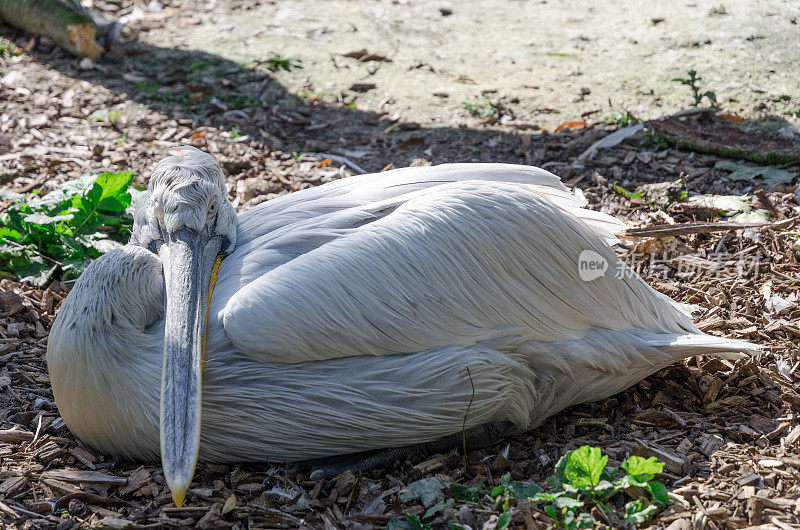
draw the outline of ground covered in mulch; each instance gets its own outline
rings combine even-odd
[[[25,45],[26,52],[3,61],[0,128],[0,176],[4,190],[44,194],[56,184],[89,171],[134,170],[137,183],[146,183],[151,166],[173,145],[192,144],[217,156],[227,174],[231,198],[240,211],[269,198],[358,172],[336,157],[345,157],[367,170],[453,161],[498,161],[542,165],[584,190],[591,205],[625,219],[633,227],[704,221],[721,223],[720,210],[735,210],[750,220],[767,217],[771,224],[758,228],[703,231],[682,228],[654,237],[625,237],[618,253],[657,289],[692,308],[700,328],[709,333],[747,339],[766,347],[757,357],[733,363],[703,356],[679,363],[602,402],[569,408],[534,431],[467,454],[466,467],[459,453],[423,455],[366,473],[319,481],[281,466],[200,465],[185,507],[175,508],[159,467],[109,460],[73,437],[59,417],[49,385],[45,359],[48,330],[70,285],[57,281],[40,290],[5,278],[0,283],[0,511],[3,523],[22,528],[45,527],[70,528],[101,523],[107,526],[233,528],[378,528],[405,512],[422,515],[426,507],[402,494],[407,485],[434,476],[446,483],[493,484],[507,471],[513,479],[543,483],[562,454],[583,444],[600,446],[615,466],[630,454],[654,455],[667,465],[659,479],[667,485],[673,503],[652,521],[657,528],[797,528],[800,523],[800,371],[800,309],[797,302],[800,283],[796,221],[800,211],[794,185],[730,180],[716,156],[675,150],[638,135],[577,164],[575,158],[610,129],[604,126],[535,134],[491,122],[476,128],[429,129],[395,119],[387,113],[355,111],[345,105],[275,97],[280,88],[266,68],[221,62],[212,65],[220,75],[207,75],[197,62],[212,59],[188,52],[166,63],[130,35],[98,68],[85,69],[51,45],[3,27],[3,35]],[[457,506],[455,519],[472,528],[494,528],[498,517],[478,505]],[[514,527],[540,528],[551,521],[533,505],[512,507]],[[702,198],[705,193],[734,197],[734,207]],[[436,527],[445,525],[444,515],[427,522]],[[621,523],[611,515],[606,524],[613,528]]]

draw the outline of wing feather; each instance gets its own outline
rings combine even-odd
[[[353,356],[405,354],[454,345],[473,345],[512,328],[533,341],[552,342],[578,339],[590,329],[642,329],[655,332],[678,333],[695,330],[690,319],[664,297],[647,286],[637,275],[614,276],[620,262],[599,236],[615,225],[600,214],[585,215],[579,198],[555,185],[476,181],[472,179],[445,182],[387,197],[380,185],[365,194],[377,199],[328,212],[281,227],[250,240],[249,255],[262,267],[260,275],[253,269],[221,310],[226,336],[243,354],[272,363],[293,363]],[[610,264],[606,276],[593,282],[578,279],[578,260],[582,250],[593,250]],[[275,267],[265,266],[271,253]],[[291,206],[302,211],[302,201]],[[402,183],[397,186],[414,188],[413,184]],[[318,199],[327,203],[325,192]],[[374,212],[387,210],[381,217]]]

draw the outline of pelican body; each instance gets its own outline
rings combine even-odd
[[[700,333],[680,307],[625,268],[608,245],[625,225],[611,216],[584,209],[583,195],[569,191],[556,176],[539,168],[500,164],[457,164],[402,169],[344,179],[276,198],[237,216],[227,198],[222,172],[214,158],[192,147],[158,162],[137,213],[130,243],[95,260],[78,280],[61,307],[49,337],[47,360],[56,401],[64,421],[77,436],[108,454],[144,460],[160,459],[177,504],[181,503],[197,462],[294,461],[430,442],[461,432],[463,426],[504,425],[502,435],[526,431],[567,406],[609,397],[679,359],[703,353],[734,357],[757,346]],[[584,250],[609,264],[603,276],[584,281],[578,272]]]

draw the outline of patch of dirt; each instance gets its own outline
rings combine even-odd
[[[218,157],[226,173],[230,197],[240,211],[269,198],[353,173],[337,157],[345,157],[367,170],[452,161],[500,161],[541,165],[585,190],[591,206],[625,219],[631,227],[718,219],[718,209],[689,201],[696,194],[741,195],[779,224],[758,229],[680,234],[664,238],[627,239],[619,251],[655,288],[681,302],[696,304],[698,326],[709,333],[744,338],[767,346],[758,357],[733,364],[701,356],[673,366],[602,402],[572,407],[531,432],[468,454],[466,470],[460,454],[422,455],[365,474],[318,481],[284,467],[200,465],[184,509],[174,508],[159,467],[109,460],[73,437],[57,414],[44,362],[47,332],[69,285],[57,282],[39,290],[5,279],[0,285],[0,511],[4,524],[25,528],[70,528],[84,525],[223,528],[270,527],[378,528],[404,511],[421,514],[423,506],[401,502],[398,492],[416,479],[436,476],[448,482],[495,484],[501,474],[542,483],[562,454],[582,444],[599,445],[616,464],[632,452],[656,456],[668,464],[662,476],[674,503],[656,517],[655,527],[690,528],[788,527],[800,523],[800,383],[799,265],[794,220],[800,213],[793,185],[732,181],[714,165],[722,158],[664,148],[638,135],[577,164],[574,159],[610,129],[602,124],[553,134],[532,130],[566,120],[567,109],[591,108],[590,102],[563,102],[556,117],[540,111],[536,98],[508,103],[516,118],[492,124],[459,112],[461,92],[419,102],[398,92],[413,84],[440,89],[434,79],[486,75],[486,61],[446,71],[456,56],[444,55],[428,74],[423,66],[408,70],[405,43],[412,24],[391,19],[402,11],[433,31],[441,18],[462,46],[464,34],[499,35],[487,31],[509,7],[475,13],[468,3],[450,5],[453,15],[443,16],[434,3],[277,3],[250,6],[227,4],[197,14],[176,2],[150,7],[123,34],[123,43],[89,71],[49,43],[3,27],[0,32],[27,47],[23,55],[3,60],[0,129],[0,179],[4,190],[44,194],[60,182],[92,170],[134,170],[138,184],[146,183],[151,167],[172,146],[191,143]],[[221,52],[177,48],[175,38],[197,39],[212,18],[236,40],[280,39],[273,52],[294,55],[293,34],[307,51],[314,39],[333,39],[336,54],[366,48],[371,54],[391,54],[395,34],[399,51],[391,60],[325,59],[368,72],[360,78],[330,76],[335,83],[370,82],[369,63],[419,76],[413,83],[377,78],[399,91],[383,104],[370,89],[348,107],[352,95],[302,97],[290,86],[296,76],[313,75],[317,59],[300,53],[304,69],[275,75],[262,65],[242,66]],[[571,52],[586,42],[580,57],[581,82],[602,49],[578,37],[591,28],[600,32],[604,7],[577,16],[566,7],[514,2],[520,23],[509,28],[542,27],[528,39],[544,49]],[[771,39],[728,38],[759,54],[772,42],[790,9],[781,4],[774,15],[752,18],[743,26]],[[632,192],[635,187],[670,182],[670,190],[660,210]],[[640,33],[661,42],[663,28],[684,19],[668,14],[655,25],[639,10]],[[512,524],[537,529],[548,522],[534,507],[516,507]],[[571,56],[509,53],[507,62],[497,59],[497,78],[511,79],[500,66],[520,56],[557,63],[560,72]],[[96,2],[93,7],[115,17],[142,9],[128,2]],[[266,13],[275,21],[261,36],[249,36],[241,16],[256,20]],[[700,26],[717,24],[704,1],[685,8],[702,19]],[[481,529],[490,515],[468,509],[458,516]],[[311,88],[324,85],[328,71],[321,70]],[[537,90],[561,85],[546,77]],[[696,48],[680,47],[684,63]],[[438,51],[432,46],[418,50],[421,58]],[[491,88],[485,77],[479,84],[468,89]],[[649,116],[662,112],[647,102]],[[768,9],[768,2],[742,11]],[[537,26],[529,13],[544,15]]]
[[[778,0],[745,3],[703,0],[664,4],[606,0],[586,3],[522,0],[491,0],[452,2],[439,0],[359,1],[294,0],[253,4],[249,9],[219,3],[204,13],[177,12],[142,38],[156,46],[202,50],[245,65],[277,54],[302,60],[302,68],[277,75],[293,95],[318,96],[327,102],[344,99],[360,110],[383,111],[429,127],[476,125],[485,118],[489,100],[504,105],[502,122],[554,130],[558,124],[588,115],[601,122],[628,111],[645,120],[668,114],[694,103],[689,88],[671,80],[686,77],[688,69],[699,71],[702,89],[714,91],[719,102],[730,110],[752,116],[767,112],[800,124],[800,88],[796,81],[800,72],[800,55],[795,44],[800,36],[800,6]],[[478,107],[474,118],[465,108],[465,102]],[[366,91],[353,88],[354,83],[375,85]]]

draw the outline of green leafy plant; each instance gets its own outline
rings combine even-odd
[[[495,115],[498,119],[507,114],[503,105],[487,99],[485,104],[483,103],[479,103],[463,102],[464,108],[470,115],[476,117],[489,118]]]
[[[622,187],[618,185],[612,185],[612,190],[617,194],[625,197],[629,199],[634,198],[641,198],[643,194],[636,192],[631,192],[626,190]]]
[[[481,112],[479,105],[473,103],[465,102],[463,104],[466,111],[471,115],[476,117],[480,116]]]
[[[292,156],[297,162],[301,162],[303,158],[305,155],[305,153],[303,153],[291,152]]]
[[[542,491],[541,487],[532,482],[512,481],[510,473],[506,473],[499,480],[497,485],[490,488],[483,484],[471,486],[455,483],[446,484],[438,479],[424,479],[408,485],[407,492],[401,492],[400,497],[405,502],[420,501],[427,509],[419,519],[421,522],[430,521],[436,516],[450,521],[449,526],[457,528],[458,523],[452,518],[457,512],[456,508],[466,505],[480,510],[497,513],[496,529],[508,528],[511,522],[514,508],[518,501],[524,501]],[[409,521],[405,519],[393,519],[387,528],[392,528],[392,524],[405,524]],[[397,526],[394,528],[411,528],[408,526]]]
[[[94,121],[101,122],[105,122],[113,124],[120,118],[121,114],[119,111],[99,111],[94,113],[89,117]]]
[[[19,276],[24,281],[42,285],[60,271],[63,278],[77,277],[91,260],[116,247],[129,237],[132,223],[130,208],[132,197],[129,187],[133,178],[131,171],[86,176],[65,183],[44,197],[28,200],[22,195],[7,191],[0,191],[0,198],[13,201],[1,219],[0,231],[0,270]]]
[[[492,488],[482,484],[470,486],[456,483],[447,484],[436,478],[425,478],[408,485],[398,496],[404,502],[414,502],[422,504],[427,509],[418,516],[405,512],[403,517],[390,520],[386,528],[420,530],[447,520],[448,528],[460,528],[456,514],[465,506],[471,510],[496,515],[496,529],[509,528],[520,501],[530,503],[553,519],[559,527],[568,529],[593,528],[600,524],[591,512],[594,508],[610,518],[616,510],[615,520],[631,527],[646,523],[655,513],[668,504],[667,489],[653,478],[663,471],[663,465],[653,457],[647,459],[632,455],[622,463],[619,470],[608,466],[608,458],[596,447],[583,446],[561,457],[557,464],[553,475],[549,480],[550,488],[546,493],[538,484],[528,481],[511,481],[511,473],[504,474]],[[623,506],[621,496],[617,494],[623,490],[632,500]]]
[[[694,102],[694,106],[698,106],[704,98],[707,98],[712,105],[716,106],[717,102],[715,93],[709,90],[702,93],[699,82],[703,78],[697,74],[697,71],[693,70],[687,71],[688,77],[686,78],[673,78],[672,81],[689,86],[692,91]]]
[[[237,139],[241,137],[241,129],[239,125],[235,125],[230,129],[229,133],[233,139]]]
[[[608,122],[610,125],[614,125],[618,128],[622,128],[640,122],[630,111],[624,110],[619,113],[614,114],[609,120]]]
[[[288,57],[289,58],[278,55],[273,55],[264,61],[268,68],[274,72],[280,71],[281,70],[290,71],[294,68],[302,68],[302,63],[300,59]]]
[[[647,142],[660,148],[664,149],[669,147],[669,143],[662,135],[655,134],[651,131],[646,131],[643,135],[643,139]]]
[[[612,496],[623,490],[637,498],[625,505],[624,522],[630,525],[642,524],[657,511],[669,503],[666,488],[654,479],[655,474],[663,472],[663,463],[659,463],[655,457],[645,458],[632,455],[620,465],[621,475],[616,469],[607,467],[608,456],[602,455],[598,447],[583,446],[561,457],[556,466],[554,475],[550,480],[552,491],[539,493],[530,497],[530,501],[541,505],[544,512],[561,526],[568,529],[591,528],[598,524],[590,510],[595,507],[605,514],[613,513],[613,509],[608,503]]]
[[[726,8],[723,4],[719,4],[721,5],[710,8],[708,12],[708,16],[718,16],[727,15],[728,13]]]
[[[8,56],[19,55],[23,50],[12,41],[4,38],[0,38],[0,58]]]

